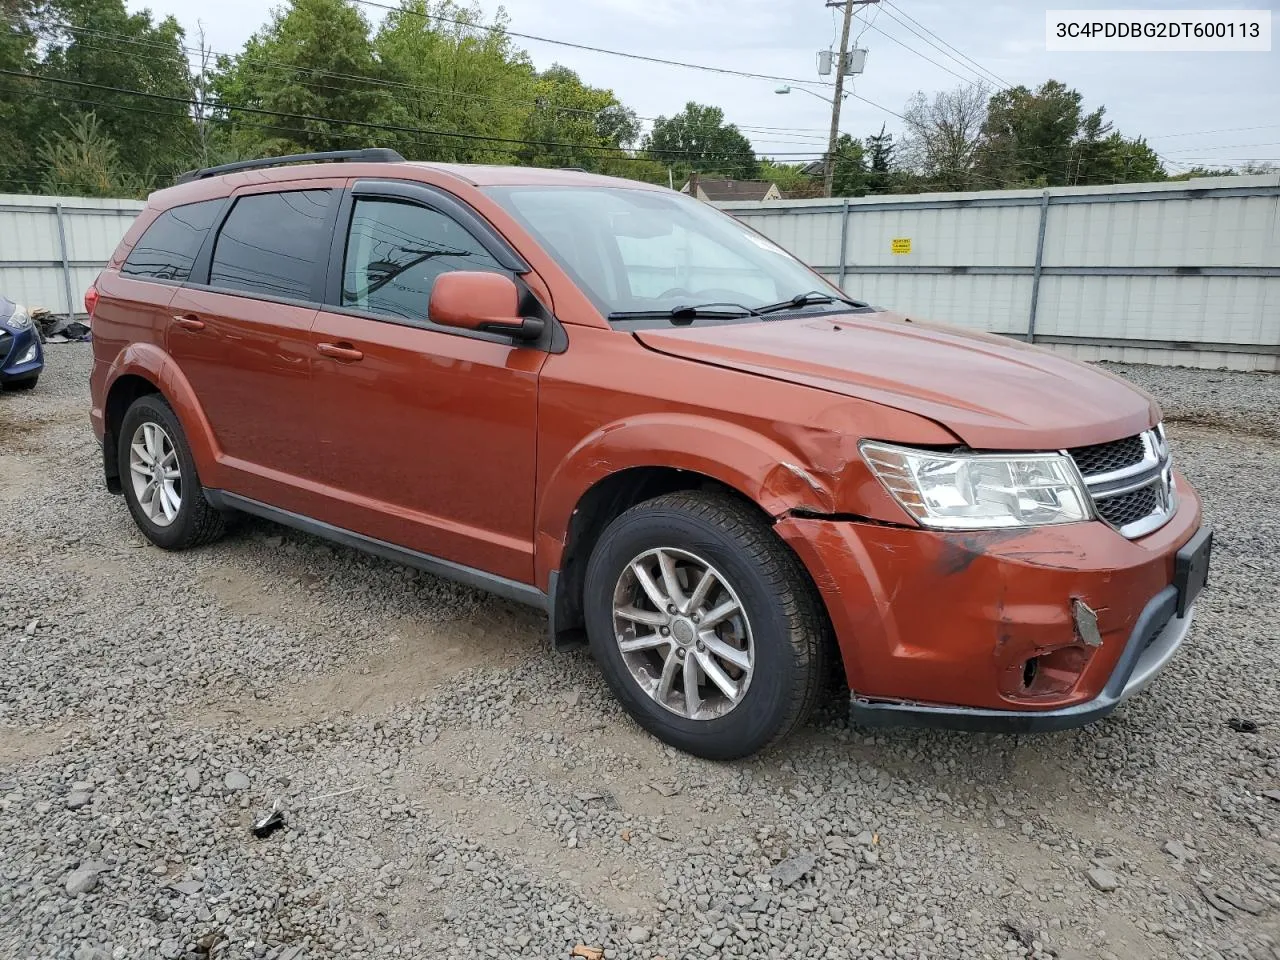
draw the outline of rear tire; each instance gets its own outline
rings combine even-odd
[[[748,756],[784,738],[808,717],[826,680],[828,622],[804,569],[755,509],[726,493],[695,491],[664,495],[628,509],[608,526],[594,547],[586,572],[584,610],[591,649],[611,689],[631,716],[656,737],[684,751],[714,761]],[[709,573],[713,584],[701,598],[697,587]]]
[[[137,526],[152,543],[167,550],[181,550],[213,542],[223,535],[225,529],[224,516],[212,507],[205,498],[187,440],[178,419],[161,395],[153,393],[138,398],[127,410],[121,424],[118,445],[118,467],[125,499]]]

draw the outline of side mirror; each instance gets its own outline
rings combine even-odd
[[[538,339],[545,326],[541,319],[521,317],[519,309],[519,292],[513,280],[504,274],[479,271],[454,271],[438,275],[433,285],[428,306],[428,319],[437,324],[471,330],[507,334],[522,340]]]

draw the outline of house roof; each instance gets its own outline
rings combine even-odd
[[[699,178],[700,191],[711,201],[754,200],[762,200],[774,184],[770,181]]]

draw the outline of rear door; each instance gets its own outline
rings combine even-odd
[[[331,259],[328,301],[313,326],[318,427],[326,453],[325,475],[333,490],[323,519],[343,528],[524,583],[532,582],[538,376],[549,346],[514,343],[510,337],[433,325],[427,307],[434,278],[451,270],[493,270],[511,275],[525,292],[522,308],[535,314],[541,309],[518,275],[529,269],[476,213],[445,193],[412,183],[372,182],[357,184],[343,203]]]
[[[239,190],[192,271],[192,279],[178,291],[169,305],[168,349],[195,390],[216,437],[228,488],[245,496],[305,514],[313,503],[310,492],[322,470],[312,378],[310,328],[323,295],[327,257],[343,180],[260,186]]]

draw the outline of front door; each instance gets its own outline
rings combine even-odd
[[[321,474],[320,446],[316,438],[310,330],[324,292],[324,277],[340,189],[330,188],[245,193],[236,197],[192,280],[178,291],[169,305],[170,322],[165,345],[198,396],[219,447],[218,483],[239,494],[304,514],[312,503],[308,489]]]
[[[355,196],[338,238],[342,246],[341,289],[319,313],[312,328],[316,393],[322,414],[325,475],[333,495],[322,519],[358,533],[525,583],[532,583],[538,373],[547,355],[541,349],[513,344],[510,338],[432,325],[427,310],[432,283],[441,273],[456,270],[506,270],[483,242],[451,215],[423,201],[364,193]]]

